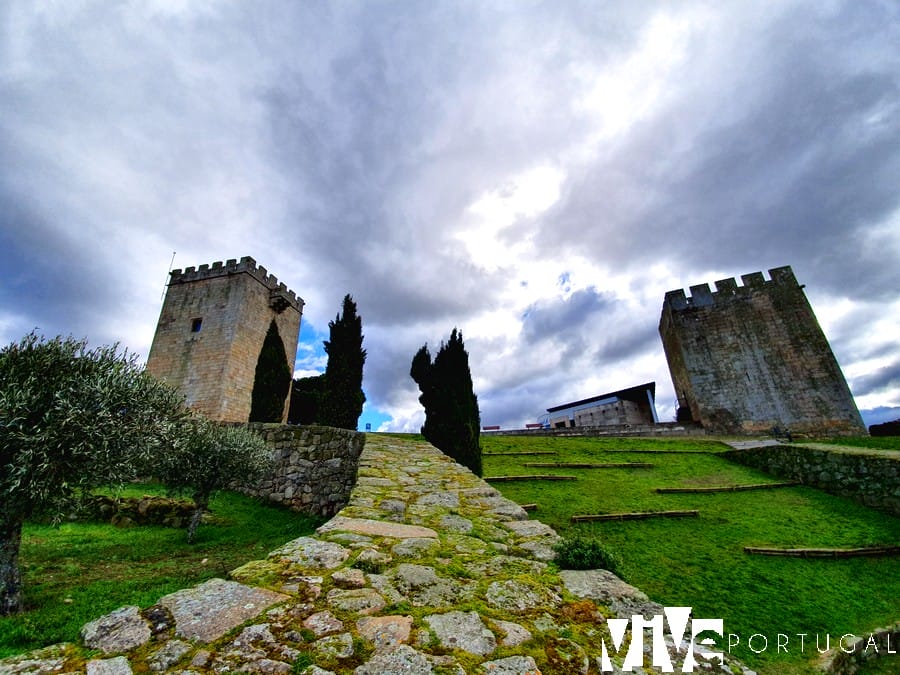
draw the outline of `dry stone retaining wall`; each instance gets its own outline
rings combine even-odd
[[[275,467],[271,476],[242,491],[311,515],[331,517],[346,505],[355,484],[360,458],[365,442],[365,435],[355,431],[329,427],[252,423],[249,428],[263,437],[274,453]]]
[[[739,463],[765,471],[776,476],[799,481],[804,484],[835,494],[851,498],[867,506],[880,509],[900,516],[900,453],[871,454],[853,450],[845,451],[819,444],[812,448],[810,444],[797,445],[771,444],[728,451],[724,456]]]

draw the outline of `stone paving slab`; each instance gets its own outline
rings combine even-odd
[[[173,593],[160,599],[159,604],[170,611],[175,622],[175,635],[182,638],[207,643],[215,641],[237,626],[256,616],[272,605],[288,599],[288,596],[265,589],[246,586],[236,582],[219,579],[212,579],[198,586]]]
[[[388,537],[399,539],[424,538],[437,538],[438,534],[432,529],[420,526],[362,518],[351,518],[338,515],[317,529],[319,534],[337,531],[351,532],[357,534]]]

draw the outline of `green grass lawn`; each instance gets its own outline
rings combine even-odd
[[[215,577],[226,577],[229,571],[248,561],[265,557],[269,551],[294,538],[312,533],[320,521],[280,507],[267,505],[240,494],[222,492],[211,502],[211,519],[199,527],[194,545],[186,544],[186,530],[154,526],[135,526],[123,528],[101,523],[64,523],[58,527],[28,523],[24,528],[20,562],[24,576],[26,611],[18,616],[0,618],[0,658],[55,643],[77,641],[80,629],[84,624],[124,605],[151,606],[161,596]],[[158,486],[143,485],[129,488],[125,495],[165,494]]]
[[[900,519],[866,508],[850,500],[805,487],[713,494],[657,494],[654,488],[778,482],[775,478],[716,456],[727,447],[711,441],[681,440],[483,436],[485,476],[537,473],[577,475],[577,482],[498,482],[494,486],[515,502],[539,504],[532,516],[555,528],[563,536],[577,533],[595,537],[620,557],[622,576],[665,606],[693,606],[694,616],[724,619],[725,632],[739,636],[742,643],[731,652],[744,662],[767,673],[805,673],[816,656],[814,635],[838,637],[846,633],[862,634],[900,619],[900,557],[822,560],[752,556],[742,552],[745,545],[792,547],[846,547],[900,543]],[[570,518],[573,514],[698,509],[700,518],[668,519],[572,524]],[[525,462],[651,462],[651,469],[527,468]],[[758,655],[747,649],[747,640],[756,633],[767,637],[769,648]],[[489,456],[493,452],[555,450],[554,456]],[[777,654],[778,633],[788,635],[788,653]],[[799,653],[799,633],[807,633],[805,653]],[[759,650],[763,639],[756,637],[753,645]]]

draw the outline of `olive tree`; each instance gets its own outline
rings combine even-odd
[[[244,427],[220,424],[196,415],[182,425],[171,447],[155,461],[153,474],[170,492],[190,495],[194,502],[194,510],[188,526],[187,541],[192,544],[203,515],[208,509],[210,500],[217,491],[228,487],[238,481],[250,483],[271,469],[271,450],[262,439]]]
[[[0,349],[0,616],[21,611],[23,597],[19,557],[22,527],[25,519],[38,514],[59,519],[81,494],[102,485],[118,485],[135,477],[139,469],[172,444],[187,416],[181,395],[144,372],[133,356],[114,345],[88,348],[86,341],[69,337],[48,339],[33,333]]]

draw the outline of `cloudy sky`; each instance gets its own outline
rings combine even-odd
[[[408,371],[412,355],[426,341],[434,352],[455,325],[463,331],[484,423],[519,427],[555,405],[655,379],[660,419],[674,416],[674,395],[657,328],[665,291],[784,265],[794,266],[868,423],[900,418],[900,6],[894,0],[677,2],[433,0],[306,1],[144,0],[138,1],[4,0],[0,12],[0,338],[6,344],[36,327],[43,333],[85,336],[95,343],[118,342],[147,357],[173,252],[176,268],[251,255],[306,300],[297,365],[299,375],[324,370],[322,342],[346,292],[358,301],[368,353],[364,384],[368,402],[363,421],[385,429],[417,430],[424,418]]]

